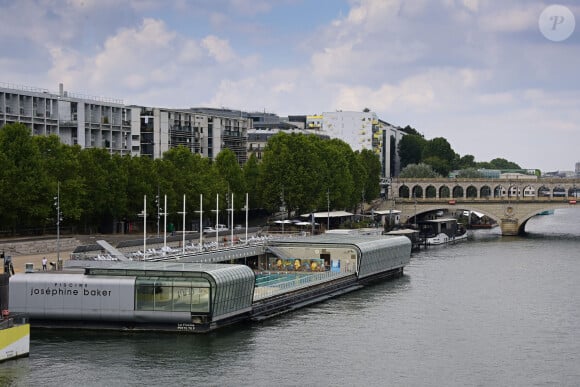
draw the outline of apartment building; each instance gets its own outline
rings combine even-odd
[[[191,152],[213,159],[222,149],[229,148],[235,153],[239,163],[243,164],[247,159],[247,132],[252,126],[252,121],[246,113],[225,109],[198,108],[184,109],[170,109],[129,105],[124,105],[122,100],[88,96],[65,91],[61,83],[58,92],[52,93],[45,89],[0,83],[0,126],[12,123],[21,123],[30,128],[31,135],[57,135],[65,145],[78,145],[82,148],[105,148],[112,154],[129,154],[135,156],[143,155],[159,159],[167,150],[179,146],[186,146]]]
[[[154,107],[146,107],[132,106],[133,112],[139,116],[138,126],[140,134],[140,154],[159,159],[169,149],[181,146],[188,148],[192,153],[214,159],[220,151],[227,148],[232,150],[241,166],[247,159],[247,133],[252,124],[251,120],[242,112],[223,109],[200,108],[180,109],[170,109]]]
[[[306,116],[306,128],[318,130],[332,138],[339,138],[349,144],[354,151],[360,151],[364,149],[371,150],[379,157],[381,164],[382,172],[382,176],[388,178],[393,175],[397,175],[400,170],[400,163],[398,155],[398,144],[404,133],[399,128],[379,119],[375,112],[365,110],[361,112],[351,111],[347,111],[325,112],[320,114]]]
[[[248,131],[248,159],[252,153],[259,159],[262,159],[262,155],[269,139],[276,134],[280,132],[292,133],[313,134],[326,139],[331,138],[327,135],[322,133],[318,130],[314,129],[305,129],[306,125],[306,116],[295,116],[281,117],[272,113],[252,112],[247,114],[253,121],[253,128]]]
[[[36,88],[0,83],[0,127],[6,124],[15,123],[22,123],[30,129],[31,135],[58,135],[64,144],[73,145],[79,145],[83,148],[105,148],[112,153],[123,154],[133,154],[131,144],[133,137],[140,134],[132,132],[131,115],[131,110],[123,105],[123,101],[119,100],[88,96],[77,94],[71,94],[63,90],[61,83],[59,93],[52,93],[45,89]]]

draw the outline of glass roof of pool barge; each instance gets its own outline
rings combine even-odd
[[[305,237],[297,237],[285,239],[274,240],[269,243],[273,246],[288,245],[310,245],[314,248],[318,246],[325,246],[332,245],[336,246],[353,245],[360,249],[361,252],[373,250],[378,250],[386,247],[399,245],[404,237],[389,235],[373,235],[339,234],[320,234],[320,235]]]
[[[85,268],[85,275],[127,276],[146,276],[169,277],[198,277],[204,274],[212,277],[218,282],[227,282],[233,279],[244,279],[254,281],[254,274],[251,268],[244,265],[204,263],[170,262],[154,262],[132,261],[126,261],[122,262],[107,262],[107,265],[100,264],[99,267],[89,267]]]

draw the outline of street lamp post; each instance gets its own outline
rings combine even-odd
[[[186,208],[186,196],[184,193],[183,198],[183,211],[178,213],[182,214],[183,229],[182,234],[182,255],[186,254],[185,253],[185,232]]]
[[[162,215],[164,216],[164,251],[166,251],[167,247],[167,195],[164,195],[164,211]]]
[[[216,247],[216,248],[219,247],[219,238],[218,236],[219,232],[218,228],[219,218],[219,193],[217,193],[216,196],[216,209],[211,211],[216,213],[215,229]]]
[[[62,217],[61,219],[62,214],[60,210],[60,182],[57,182],[57,196],[53,198],[55,199],[56,213],[57,238],[57,270],[60,270],[61,266],[60,257],[60,223],[62,219]]]
[[[245,230],[245,244],[248,244],[248,212],[249,208],[248,203],[248,193],[246,193],[246,199],[245,206],[244,208],[246,212],[246,216],[245,221],[246,219]]]
[[[230,223],[231,227],[230,231],[231,235],[230,245],[233,246],[234,244],[234,194],[232,191],[231,196],[231,210],[230,208],[231,214],[231,221]]]
[[[142,214],[144,222],[143,223],[143,259],[147,258],[146,257],[146,229],[147,225],[146,220],[147,216],[146,205],[147,201],[146,199],[146,195],[144,195],[144,205]]]
[[[282,187],[281,198],[281,205],[280,209],[282,213],[282,234],[284,234],[284,225],[286,206],[285,208],[284,194],[284,190]]]
[[[159,238],[160,230],[160,215],[161,215],[160,211],[162,210],[160,207],[159,184],[158,186],[157,193],[157,194],[155,198],[155,203],[157,207],[157,224],[156,222],[157,228],[157,238]]]
[[[203,199],[203,194],[200,194],[200,210],[195,212],[200,213],[199,233],[199,248],[200,252],[202,251],[203,247]]]
[[[415,193],[413,193],[414,205],[414,222],[415,230],[417,227],[417,199]]]
[[[327,230],[330,230],[330,214],[329,216],[330,210],[330,204],[329,193],[329,189],[327,189]]]

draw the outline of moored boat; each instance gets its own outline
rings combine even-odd
[[[0,274],[0,306],[2,314],[0,317],[0,362],[21,357],[25,357],[29,355],[30,337],[30,326],[26,318],[21,315],[11,315],[8,310],[9,273]]]
[[[455,218],[440,218],[438,219],[427,220],[419,222],[420,234],[421,238],[424,240],[426,245],[438,245],[455,242],[467,239],[468,235],[466,230],[463,225],[459,224]]]

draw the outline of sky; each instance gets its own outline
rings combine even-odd
[[[58,91],[59,83],[69,92],[120,99],[126,104],[175,108],[200,106],[270,112],[283,116],[295,114],[314,114],[339,110],[360,111],[368,107],[382,119],[396,126],[413,126],[428,139],[444,136],[458,155],[473,155],[476,161],[488,161],[500,157],[542,171],[573,170],[580,157],[580,2],[573,0],[546,1],[524,0],[106,0],[0,0],[0,82]]]

